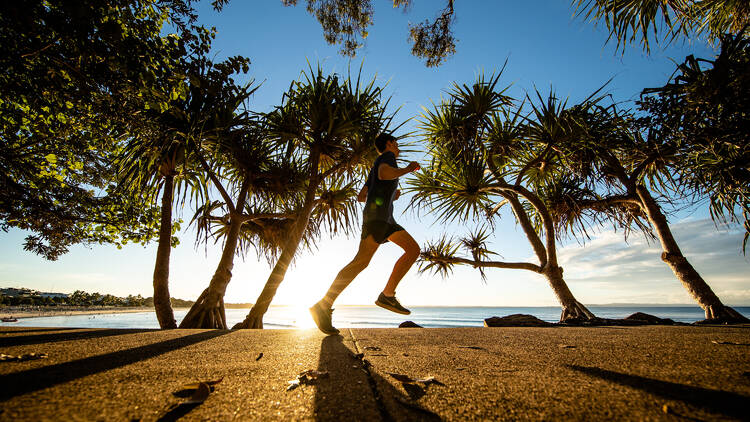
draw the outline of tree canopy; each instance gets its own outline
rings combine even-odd
[[[118,151],[118,140],[139,122],[133,119],[133,111],[142,107],[141,95],[163,88],[156,82],[171,78],[173,63],[185,52],[185,40],[177,35],[162,36],[164,25],[169,22],[182,25],[191,18],[186,2],[146,0],[137,2],[124,0],[94,0],[83,3],[74,1],[50,2],[40,1],[4,2],[0,8],[0,142],[0,229],[18,228],[31,231],[24,248],[54,260],[75,243],[114,243],[119,245],[128,241],[146,241],[155,234],[158,212],[148,203],[115,188],[113,159]]]

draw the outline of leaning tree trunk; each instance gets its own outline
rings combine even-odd
[[[660,207],[644,186],[638,186],[636,190],[650,222],[655,229],[660,241],[663,251],[661,258],[672,270],[678,279],[704,310],[706,319],[717,319],[727,322],[749,322],[748,319],[730,307],[724,305],[710,287],[683,255],[670,230],[666,217],[662,212]]]
[[[179,328],[210,328],[227,329],[225,311],[223,298],[232,276],[232,270],[240,229],[243,222],[239,216],[232,214],[229,228],[221,258],[208,288],[203,291],[181,323]]]
[[[249,313],[243,321],[234,325],[232,329],[263,329],[263,317],[267,310],[279,286],[283,280],[287,270],[296,252],[308,223],[315,201],[315,194],[320,181],[316,174],[310,180],[306,194],[303,207],[296,222],[295,222],[290,236],[285,243],[283,248],[282,253],[267,280],[261,293],[255,302]],[[317,154],[311,158],[311,168],[317,169],[318,158]]]
[[[170,295],[168,287],[169,279],[169,270],[171,249],[172,207],[174,176],[170,174],[165,176],[161,204],[161,214],[158,246],[154,271],[153,276],[153,282],[154,292],[153,296],[155,313],[161,329],[168,329],[177,328],[176,323],[171,305]]]
[[[578,322],[596,319],[595,315],[588,310],[585,306],[576,300],[563,278],[563,269],[557,265],[556,246],[556,240],[554,236],[554,227],[548,210],[542,201],[531,192],[527,190],[523,190],[524,197],[532,204],[543,218],[547,238],[546,246],[542,243],[540,238],[516,194],[507,194],[503,195],[509,202],[518,221],[535,251],[541,264],[540,273],[546,277],[562,308],[560,322]]]
[[[578,322],[596,319],[595,315],[591,312],[582,304],[576,300],[563,278],[563,269],[558,266],[552,266],[548,265],[540,272],[546,277],[562,308],[560,322]]]

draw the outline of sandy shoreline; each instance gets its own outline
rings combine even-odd
[[[150,312],[154,312],[153,307],[95,307],[6,307],[0,308],[0,317],[4,318],[11,317],[20,319],[25,318],[63,316],[86,315],[102,314],[125,313]]]

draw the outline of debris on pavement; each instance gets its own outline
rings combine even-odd
[[[365,346],[364,348],[365,350],[374,351],[381,351],[381,348],[377,346]]]
[[[261,352],[256,358],[255,360],[258,361],[265,355]]]
[[[578,347],[574,345],[570,345],[563,344],[559,345],[560,348],[569,349],[577,348]]]
[[[317,380],[330,377],[329,371],[320,371],[309,369],[304,371],[299,374],[296,379],[288,381],[287,392],[295,389],[301,385],[310,385],[314,384]]]
[[[37,353],[31,352],[33,353],[28,353],[21,355],[12,355],[4,354],[0,353],[0,361],[25,361],[43,359],[48,358],[47,353]]]
[[[741,343],[729,341],[724,341],[712,340],[711,342],[715,344],[728,345],[733,345],[750,346],[750,344],[746,343]]]
[[[459,348],[463,348],[477,350],[484,350],[484,348],[479,346],[456,346]]]

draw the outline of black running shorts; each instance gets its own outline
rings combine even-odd
[[[374,220],[363,223],[361,239],[365,240],[370,234],[377,243],[382,244],[388,242],[388,237],[392,234],[398,231],[404,230],[404,228],[397,224],[379,220]]]

